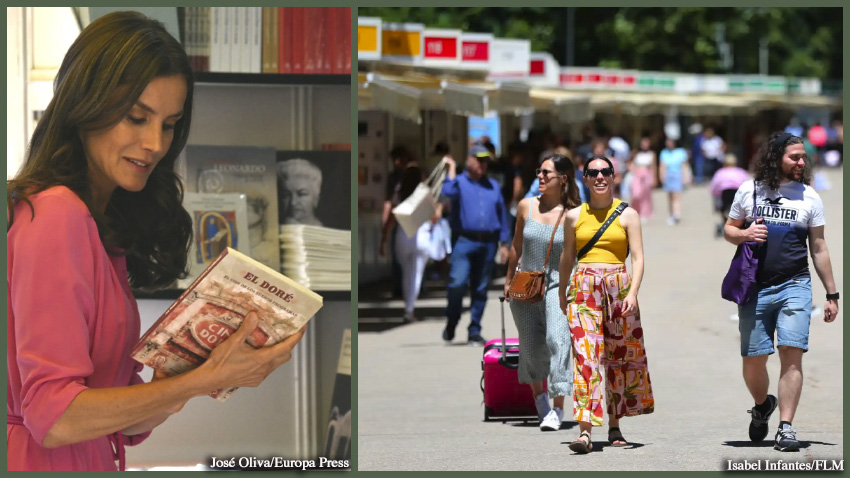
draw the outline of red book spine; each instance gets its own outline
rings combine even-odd
[[[328,73],[339,74],[343,73],[343,65],[342,38],[343,16],[344,16],[343,7],[333,7],[329,9],[329,42],[327,52],[330,57],[330,67]]]
[[[291,44],[291,51],[292,73],[299,74],[303,74],[305,65],[305,42],[304,38],[305,30],[305,11],[306,7],[292,7],[291,24],[292,39]]]
[[[278,73],[292,73],[292,52],[292,7],[278,7],[279,22],[278,29],[279,41],[278,62]]]
[[[340,43],[342,48],[343,62],[343,69],[342,73],[349,74],[351,73],[351,40],[352,36],[351,27],[351,7],[343,7],[343,12],[342,25],[340,30],[342,33],[341,41]]]

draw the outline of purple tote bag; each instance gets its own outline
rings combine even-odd
[[[722,298],[743,305],[749,300],[751,293],[756,289],[756,275],[758,267],[758,259],[755,252],[760,244],[752,240],[739,245],[733,258],[728,271],[723,281],[721,291]],[[753,215],[755,221],[757,219],[756,212],[756,189],[754,183],[753,198]]]

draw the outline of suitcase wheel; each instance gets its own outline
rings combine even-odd
[[[490,421],[491,410],[490,407],[485,406],[484,409],[484,421],[486,422]]]

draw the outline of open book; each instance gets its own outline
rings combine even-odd
[[[237,329],[246,315],[252,310],[256,311],[260,318],[257,328],[246,341],[255,348],[270,346],[283,340],[298,331],[323,305],[322,297],[270,268],[230,248],[226,248],[166,311],[163,315],[141,338],[131,353],[134,359],[169,376],[180,374],[196,368],[208,358],[211,351]],[[210,396],[225,401],[234,389],[214,391]]]

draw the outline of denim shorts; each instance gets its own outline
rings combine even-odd
[[[757,289],[757,295],[753,297],[745,304],[739,307],[739,328],[741,339],[741,354],[743,357],[774,354],[774,332],[777,338],[777,346],[792,346],[807,352],[812,305],[811,277],[802,277],[771,286],[767,286]]]

